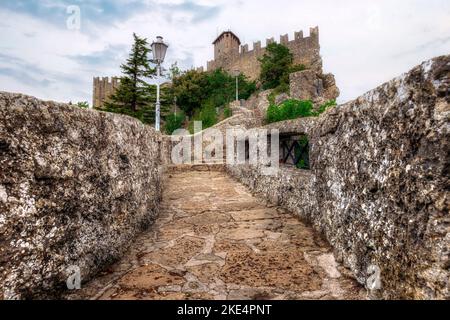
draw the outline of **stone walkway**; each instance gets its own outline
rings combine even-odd
[[[243,186],[219,171],[203,171],[206,167],[200,167],[196,170],[172,172],[166,183],[161,215],[154,225],[137,239],[124,258],[86,285],[70,298],[113,299],[360,299],[366,296],[361,287],[347,275],[347,271],[336,264],[330,247],[311,229],[282,209],[265,204],[264,200],[256,198]]]

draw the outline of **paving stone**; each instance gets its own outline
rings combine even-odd
[[[121,300],[137,299],[142,300],[189,299],[237,299],[241,300],[268,299],[353,299],[364,298],[362,289],[354,280],[347,277],[343,267],[334,260],[331,248],[318,234],[285,211],[267,207],[264,201],[251,195],[247,189],[227,176],[224,172],[198,169],[188,172],[173,168],[164,193],[161,215],[154,225],[137,239],[123,259],[114,265],[104,274],[87,283],[81,290],[69,298],[76,299],[87,298]]]

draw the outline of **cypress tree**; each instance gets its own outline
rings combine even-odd
[[[120,85],[116,91],[105,105],[105,111],[126,114],[140,119],[147,124],[151,121],[149,115],[154,107],[153,103],[156,99],[154,96],[155,88],[144,80],[154,76],[157,69],[150,67],[149,56],[151,52],[147,39],[138,37],[136,34],[133,34],[134,42],[131,52],[125,64],[121,65],[122,75]]]

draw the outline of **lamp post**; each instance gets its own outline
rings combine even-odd
[[[178,97],[174,96],[174,111],[175,117],[177,114],[177,98]]]
[[[240,101],[239,100],[239,79],[240,71],[236,69],[235,71],[236,81],[236,102]]]
[[[155,127],[156,131],[160,131],[160,126],[161,118],[160,111],[161,107],[160,100],[160,86],[159,79],[161,75],[161,65],[164,61],[168,47],[168,45],[164,42],[162,37],[158,36],[156,41],[152,43],[153,63],[157,64],[157,95],[155,115]]]

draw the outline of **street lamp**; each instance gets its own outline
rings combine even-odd
[[[164,61],[168,47],[168,45],[163,41],[163,37],[158,36],[156,41],[152,43],[151,47],[153,55],[153,61],[151,61],[157,65],[157,92],[155,124],[155,129],[160,132],[160,110],[161,106],[160,101],[160,86],[159,79],[161,75],[161,65]]]
[[[174,96],[174,111],[175,117],[177,114],[177,98],[178,97]]]
[[[236,77],[236,102],[240,101],[239,100],[239,79],[240,71],[236,69],[234,72]]]

